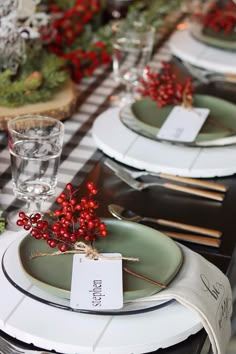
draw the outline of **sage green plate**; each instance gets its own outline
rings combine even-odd
[[[95,245],[96,249],[100,252],[120,252],[123,256],[139,258],[139,262],[123,261],[123,265],[129,269],[154,280],[166,285],[170,283],[179,271],[183,261],[183,256],[181,250],[174,241],[156,230],[140,224],[112,219],[104,219],[108,230],[108,236],[97,241]],[[45,241],[41,240],[36,240],[28,234],[21,242],[19,246],[19,254],[22,267],[25,273],[35,285],[61,298],[70,298],[71,278],[73,255],[66,254],[58,256],[39,257],[34,259],[30,259],[31,255],[36,252],[54,252],[55,250],[48,247]],[[123,272],[124,301],[149,296],[160,291],[161,288],[148,282]]]
[[[232,140],[236,141],[236,105],[222,99],[216,97],[205,95],[194,95],[194,107],[208,108],[210,109],[210,113],[206,121],[196,139],[193,143],[180,143],[185,145],[198,146],[202,143],[211,146],[223,145],[219,141],[224,138],[224,145],[232,144]],[[144,98],[136,102],[121,109],[120,116],[121,121],[129,128],[139,134],[155,140],[160,140],[157,135],[163,123],[173,108],[173,106],[166,106],[159,108],[156,103],[148,98]],[[235,136],[235,139],[231,138]]]
[[[233,33],[229,35],[226,35],[222,32],[216,33],[216,32],[212,30],[207,28],[203,28],[201,24],[192,24],[190,28],[190,31],[193,37],[199,41],[207,45],[215,47],[220,49],[229,50],[233,51],[236,50],[236,33]]]

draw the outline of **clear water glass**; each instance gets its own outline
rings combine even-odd
[[[134,101],[134,92],[135,88],[138,84],[140,79],[143,75],[145,67],[149,61],[153,50],[155,30],[151,26],[142,24],[144,23],[135,22],[131,27],[126,27],[121,25],[116,29],[113,47],[113,71],[115,80],[119,83],[124,85],[126,89],[113,99],[113,103],[121,106]]]
[[[9,147],[11,162],[13,189],[15,195],[18,199],[26,201],[28,210],[40,211],[40,204],[42,200],[46,200],[50,197],[55,194],[55,190],[57,183],[57,178],[60,159],[63,143],[64,127],[63,123],[56,119],[50,117],[35,115],[28,115],[26,116],[20,116],[13,119],[8,122]]]

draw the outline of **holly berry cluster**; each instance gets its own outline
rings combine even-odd
[[[76,248],[75,247],[76,242],[81,241],[88,241],[92,244],[98,237],[106,237],[107,233],[106,224],[100,220],[95,211],[99,205],[93,198],[98,192],[93,183],[89,182],[87,185],[88,195],[87,197],[83,197],[78,201],[77,199],[78,189],[74,189],[71,183],[66,184],[65,191],[60,194],[56,201],[61,206],[49,215],[54,218],[51,223],[44,218],[40,213],[36,213],[29,216],[22,212],[19,213],[19,218],[16,225],[24,227],[35,239],[44,239],[51,248],[59,247],[57,248],[62,252]]]
[[[178,104],[183,103],[187,105],[192,103],[192,98],[193,90],[192,81],[190,77],[186,78],[185,82],[178,82],[176,76],[173,72],[170,64],[163,62],[162,65],[162,69],[160,73],[152,72],[149,67],[146,67],[145,72],[145,77],[139,83],[143,86],[136,90],[144,97],[148,97],[152,100],[157,102],[158,107],[162,107],[168,105],[174,105]]]
[[[231,33],[234,31],[236,23],[236,4],[232,2],[229,2],[223,7],[216,4],[212,4],[209,9],[208,12],[202,15],[200,14],[196,14],[196,18],[200,18],[203,27],[207,27],[211,29],[216,32],[220,32],[223,31],[226,35]]]
[[[102,64],[107,64],[111,62],[111,57],[108,52],[105,44],[101,41],[96,41],[91,39],[92,31],[89,34],[87,24],[91,24],[95,16],[98,16],[100,11],[102,10],[102,3],[98,0],[72,0],[73,5],[65,10],[59,5],[51,3],[47,6],[52,20],[52,27],[50,31],[53,35],[49,41],[48,33],[42,30],[41,37],[42,42],[46,44],[48,49],[61,58],[65,59],[67,63],[72,77],[75,82],[79,83],[83,76],[91,75],[98,66]]]

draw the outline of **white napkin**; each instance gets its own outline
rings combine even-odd
[[[227,345],[231,335],[231,324],[230,319],[232,312],[232,293],[230,284],[228,278],[215,266],[200,255],[192,251],[183,245],[179,245],[183,252],[184,258],[184,262],[180,271],[173,281],[169,284],[167,288],[152,296],[133,301],[153,301],[167,299],[175,299],[191,310],[197,312],[208,335],[212,346],[213,354],[225,354]]]

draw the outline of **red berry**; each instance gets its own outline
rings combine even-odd
[[[69,239],[71,240],[69,241],[73,243],[76,242],[77,239],[75,235],[73,234],[72,234]]]
[[[87,185],[87,189],[90,190],[94,189],[94,185],[93,182],[88,182]]]
[[[58,248],[61,252],[63,252],[67,251],[67,248],[65,244],[60,244],[59,243]]]
[[[24,229],[28,231],[29,230],[31,229],[31,225],[27,225],[29,224],[25,225],[24,224]]]
[[[106,237],[108,233],[107,230],[102,230],[101,229],[100,234],[102,237]]]
[[[63,202],[64,198],[63,198],[60,196],[56,199],[57,203],[61,204]]]
[[[71,191],[73,190],[73,187],[71,183],[67,183],[69,184],[66,184],[66,190]]]
[[[55,210],[54,214],[56,215],[54,216],[60,216],[61,214],[61,210],[57,209],[59,210]]]
[[[49,245],[51,248],[55,248],[57,244],[56,241],[52,240],[51,240]]]
[[[31,233],[31,235],[35,237],[39,232],[38,230],[34,228],[35,229],[32,229],[30,233]]]

